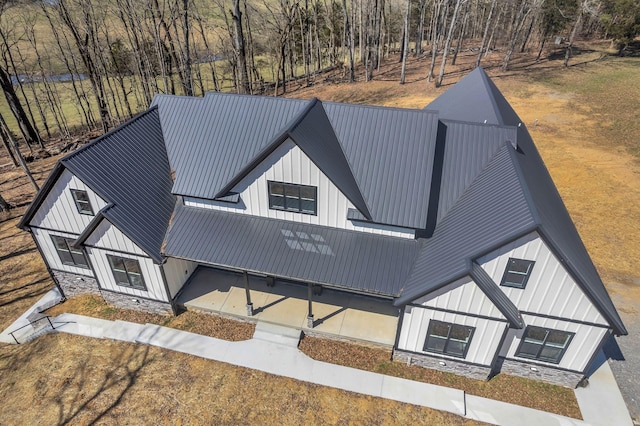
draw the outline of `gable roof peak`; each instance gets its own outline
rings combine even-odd
[[[520,126],[521,120],[497,87],[482,67],[477,67],[424,108],[430,110],[437,110],[441,119],[447,119],[487,124]]]

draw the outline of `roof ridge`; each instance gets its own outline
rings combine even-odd
[[[70,153],[66,155],[59,160],[61,163],[78,155],[101,142],[107,138],[117,133],[133,124],[148,114],[158,110],[158,105],[154,105],[142,112],[137,114],[128,120],[111,130],[86,144]]]
[[[323,101],[323,104],[328,105],[335,105],[352,107],[361,108],[371,109],[390,110],[410,113],[431,114],[437,114],[437,110],[429,110],[422,108],[406,108],[394,106],[371,105],[369,104],[355,104],[343,102],[331,101]]]
[[[542,223],[539,211],[534,201],[527,182],[519,162],[516,157],[517,153],[517,148],[512,150],[508,150],[510,159],[516,174],[519,184],[532,215],[538,227],[540,227]]]

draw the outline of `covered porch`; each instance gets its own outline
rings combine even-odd
[[[395,341],[398,319],[398,309],[388,300],[325,288],[318,294],[320,288],[303,283],[291,282],[233,272],[199,265],[178,296],[177,304],[188,310],[195,310],[257,321],[262,321],[300,329],[334,338],[367,342],[375,344],[392,346]]]

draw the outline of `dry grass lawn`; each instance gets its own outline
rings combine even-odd
[[[373,424],[390,423],[455,424],[472,423],[453,415],[306,384],[150,347],[61,335],[47,335],[27,345],[0,345],[0,396],[5,403],[0,414],[0,424],[123,423],[198,423],[234,424],[251,422],[292,424],[335,423]],[[596,48],[572,59],[572,66],[564,70],[556,59],[535,64],[527,57],[515,55],[512,72],[502,73],[494,67],[501,58],[487,57],[488,71],[529,128],[586,245],[620,309],[637,313],[640,299],[640,185],[638,103],[640,99],[639,59],[606,57]],[[0,167],[0,194],[17,208],[0,217],[0,327],[5,328],[53,285],[29,235],[14,227],[34,193],[19,169]],[[297,97],[421,108],[469,70],[473,57],[460,54],[458,68],[449,68],[443,87],[436,89],[424,79],[427,62],[423,57],[409,62],[408,84],[398,85],[399,65],[393,60],[384,66],[373,82],[337,85],[329,81],[290,94]],[[31,166],[37,180],[42,183],[57,157],[36,160]],[[495,388],[496,398],[511,391],[509,382]],[[9,161],[0,150],[0,166]],[[396,374],[394,365],[386,366],[388,374]],[[174,324],[190,322],[185,316]],[[432,373],[414,372],[415,377]]]
[[[391,350],[373,348],[332,340],[306,336],[300,342],[299,349],[313,359],[378,373],[439,385],[463,390],[469,394],[525,406],[575,418],[582,419],[573,390],[519,377],[500,374],[488,381],[475,380],[457,375],[391,361]]]

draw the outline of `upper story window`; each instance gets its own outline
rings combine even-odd
[[[52,235],[51,237],[62,264],[70,266],[74,266],[86,269],[90,269],[84,253],[81,249],[77,249],[72,246],[74,240],[68,238]]]
[[[81,214],[92,215],[94,214],[89,198],[87,191],[74,189],[71,189],[71,193],[72,195],[79,213]]]
[[[117,285],[147,291],[138,260],[134,259],[120,257],[111,255],[107,255],[111,269]]]
[[[574,335],[574,333],[532,326],[528,326],[525,331],[523,338],[518,349],[514,355],[518,357],[527,358],[557,364],[560,362],[570,342]]]
[[[535,262],[533,261],[513,258],[509,258],[502,280],[501,285],[509,287],[524,289],[529,278]]]
[[[269,197],[269,208],[274,209],[307,214],[316,215],[317,211],[317,187],[301,185],[278,182],[268,181]]]
[[[431,320],[429,325],[423,351],[428,352],[433,352],[462,358],[466,357],[467,350],[473,334],[475,327],[466,326],[443,322],[435,320]]]

